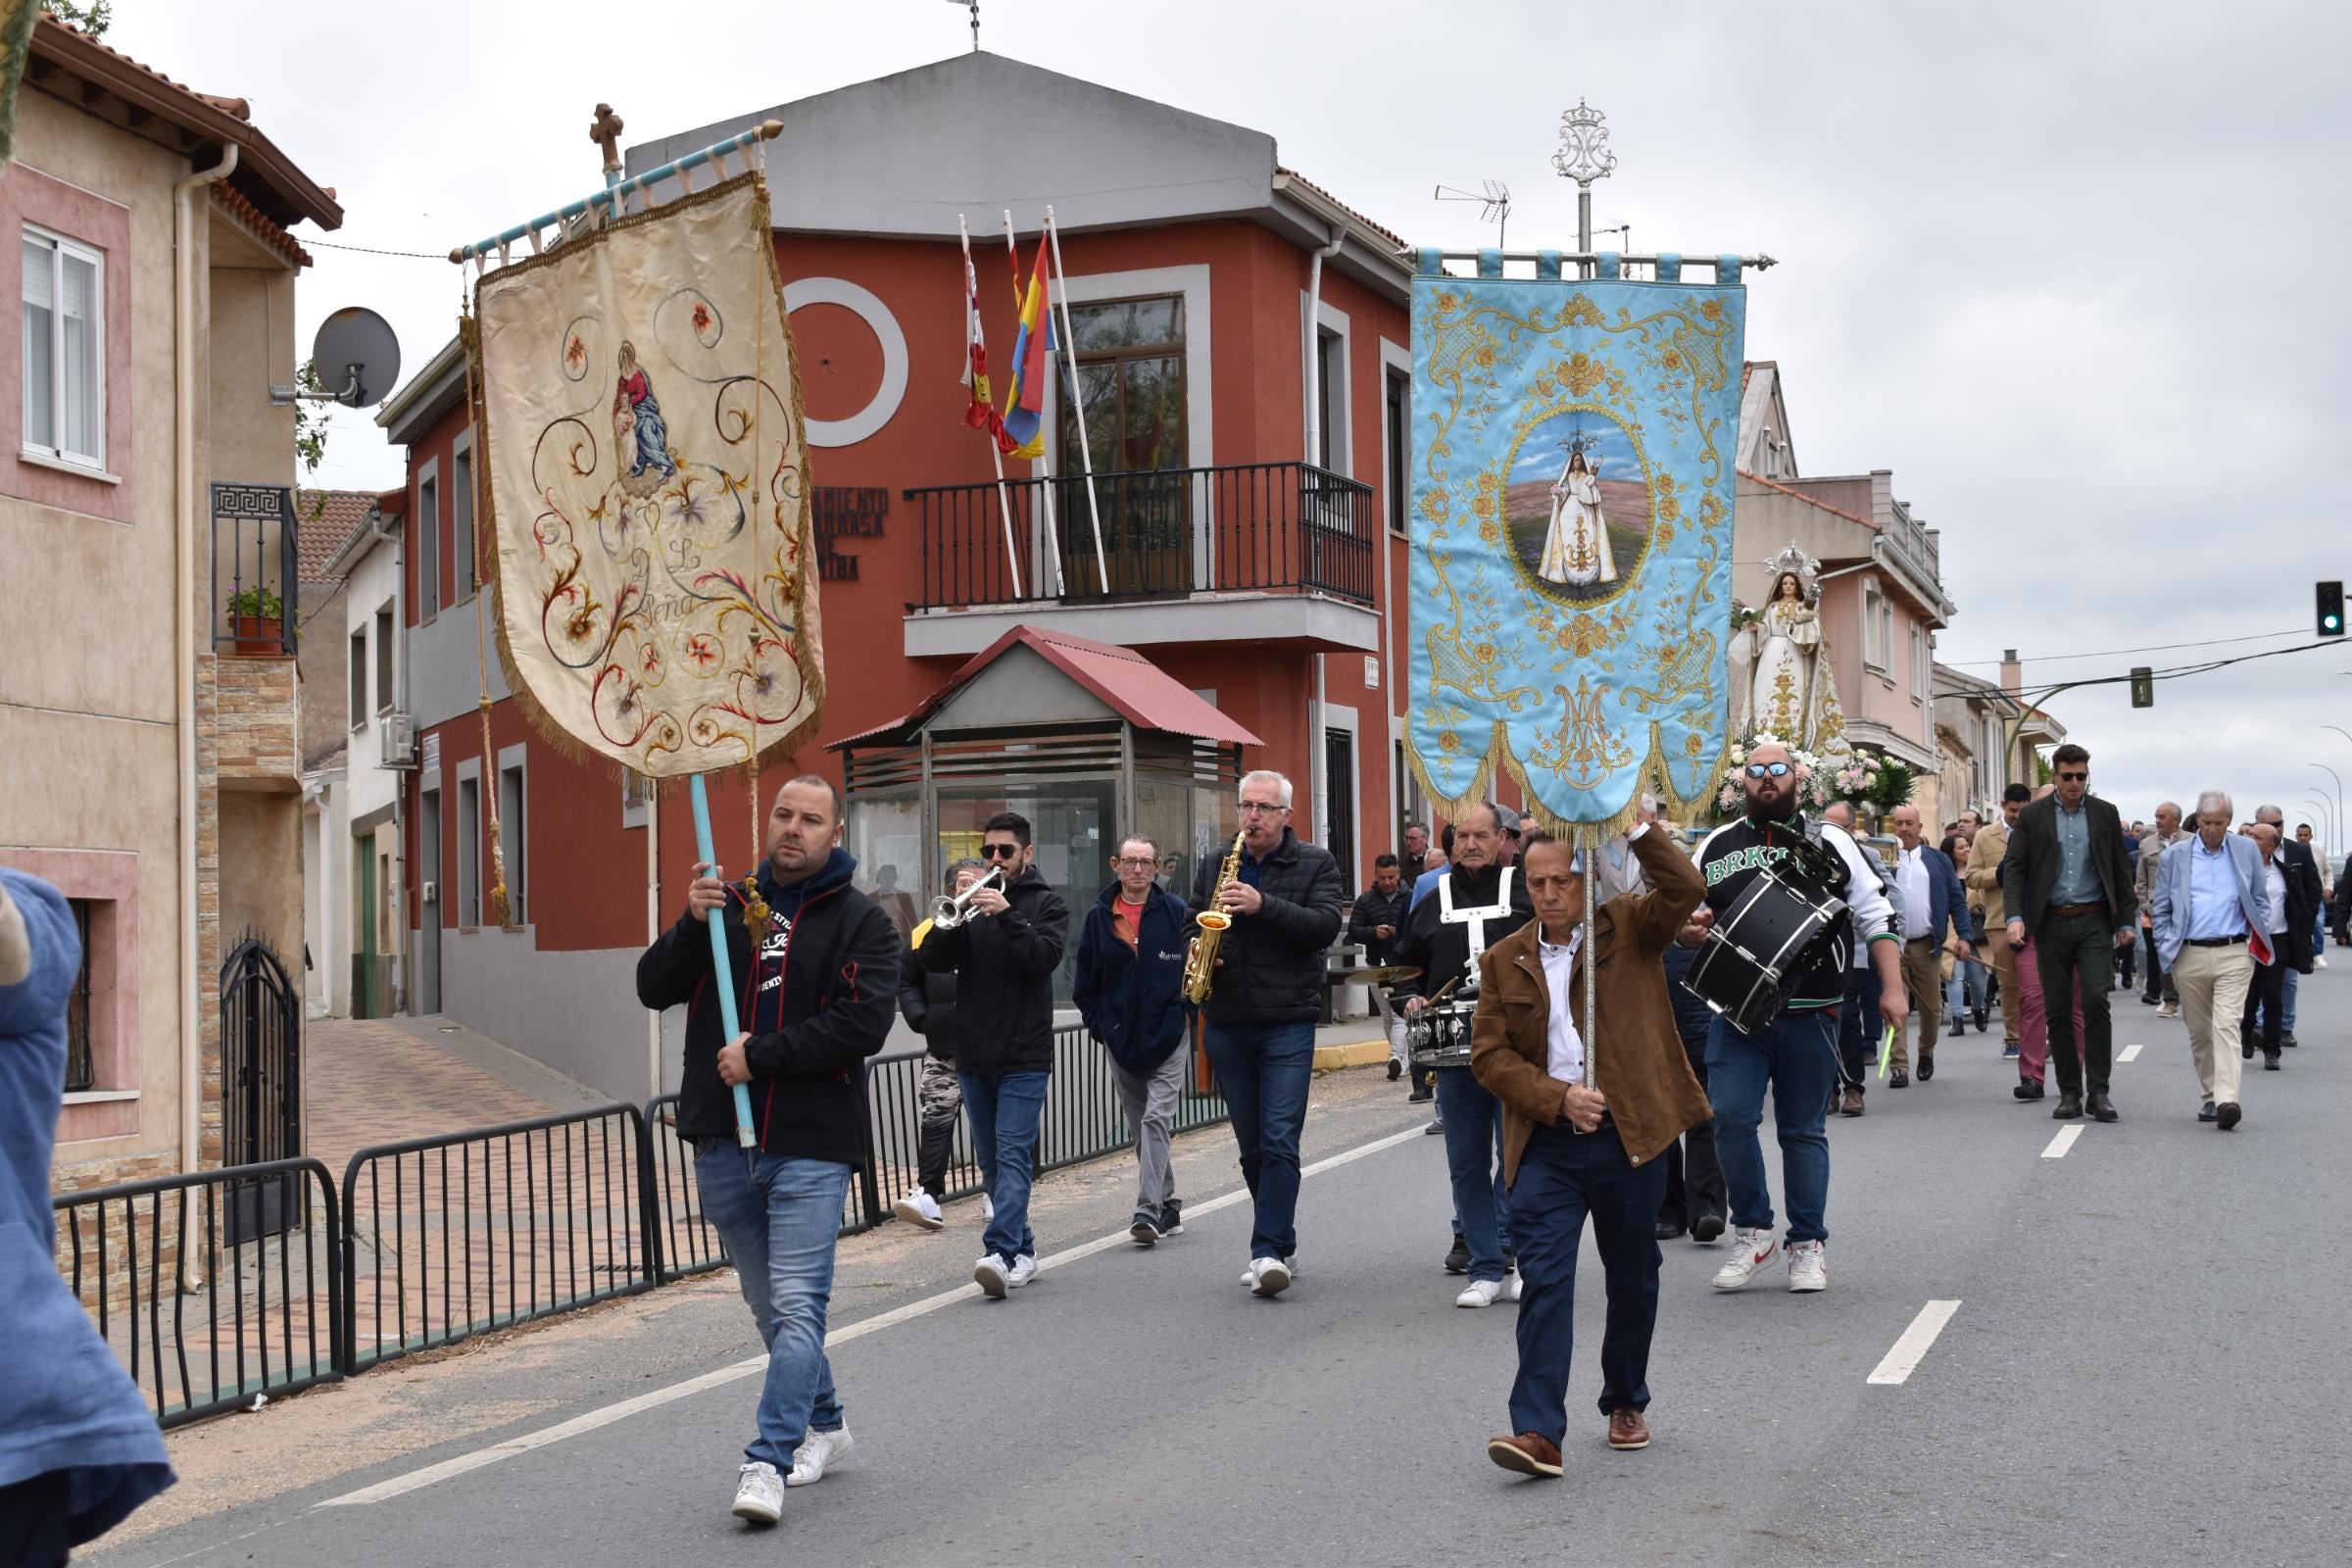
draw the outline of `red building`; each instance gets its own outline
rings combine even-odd
[[[1331,846],[1357,884],[1412,809],[1400,758],[1410,265],[1398,238],[1280,165],[1272,137],[986,54],[972,54],[632,148],[629,172],[644,172],[771,116],[786,127],[767,152],[776,248],[808,400],[828,694],[822,736],[798,764],[847,782],[862,882],[919,906],[987,815],[1009,805],[1037,821],[1046,867],[1076,905],[1102,887],[1115,835],[1143,824],[1181,861],[1230,841],[1234,776],[1270,766],[1295,780],[1298,832]],[[410,1010],[446,1013],[614,1094],[642,1095],[661,1055],[630,994],[631,964],[653,922],[673,918],[694,846],[682,797],[648,805],[602,766],[571,763],[529,732],[489,659],[488,753],[472,582],[471,439],[454,344],[394,399],[380,421],[410,455],[403,559],[408,712],[421,740],[407,790]],[[1095,484],[1090,506],[1074,411],[1052,389],[1048,466],[1008,463],[1009,550],[986,439],[963,423],[960,214],[972,220],[986,332],[1002,366],[1014,336],[1002,216],[1010,208],[1027,269],[1048,200],[1055,206]],[[721,860],[738,873],[756,858],[753,804],[740,780],[712,781]],[[1068,670],[1102,672],[1082,644],[1112,644],[1140,658],[1118,667],[1157,695],[1124,710]],[[507,926],[488,926],[487,806],[495,795],[514,898]],[[973,131],[1017,107],[1026,131],[1018,163]],[[1038,633],[1077,640],[1062,664],[1038,654]],[[992,677],[974,657],[1000,645],[1012,662]],[[1181,718],[1189,693],[1220,721]]]

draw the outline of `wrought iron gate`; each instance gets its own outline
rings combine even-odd
[[[294,1158],[302,1153],[300,1062],[302,1001],[281,959],[268,945],[249,933],[221,965],[220,996],[223,1097],[223,1164],[240,1165]],[[306,1223],[304,1189],[297,1179],[290,1177],[238,1185],[229,1193],[227,1241],[231,1246]]]

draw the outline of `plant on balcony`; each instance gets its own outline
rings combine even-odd
[[[226,604],[234,652],[241,655],[283,653],[283,603],[280,594],[266,587],[257,587],[232,592]]]

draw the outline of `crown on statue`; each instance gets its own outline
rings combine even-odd
[[[1777,595],[1781,578],[1786,574],[1796,575],[1803,600],[1810,606],[1818,600],[1818,577],[1820,563],[1792,542],[1781,551],[1762,561],[1767,572],[1765,601],[1768,605]]]

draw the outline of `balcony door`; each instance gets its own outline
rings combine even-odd
[[[1169,295],[1069,306],[1079,401],[1083,403],[1085,439],[1081,442],[1077,408],[1067,399],[1062,402],[1056,511],[1066,593],[1088,598],[1102,593],[1084,473],[1091,466],[1109,593],[1116,595],[1185,594],[1193,590],[1193,480],[1183,470],[1187,452],[1183,298]]]

